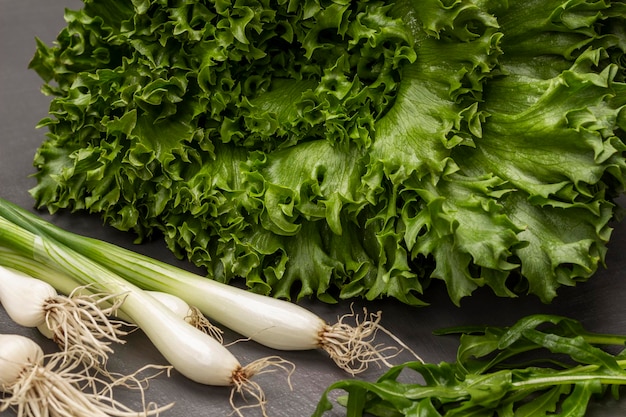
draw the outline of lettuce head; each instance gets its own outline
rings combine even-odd
[[[30,66],[44,79],[43,92],[52,96],[48,117],[40,122],[49,132],[34,158],[38,183],[31,191],[38,207],[95,212],[116,228],[133,232],[139,241],[162,236],[173,253],[205,268],[210,278],[225,282],[242,277],[250,290],[283,298],[317,297],[328,302],[355,297],[392,297],[419,306],[432,279],[443,281],[454,303],[483,286],[504,297],[530,293],[549,303],[560,287],[588,279],[602,265],[626,179],[626,2],[602,0],[216,0],[194,1],[135,0],[122,2],[85,0],[83,9],[65,11],[66,26],[51,47],[39,41]]]

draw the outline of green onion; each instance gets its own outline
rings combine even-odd
[[[192,326],[152,296],[106,268],[57,241],[44,233],[37,233],[36,222],[31,223],[15,216],[10,220],[0,214],[0,245],[9,248],[23,256],[69,276],[81,285],[88,285],[97,290],[123,295],[124,301],[120,308],[147,336],[168,362],[181,374],[196,382],[209,385],[231,386],[234,391],[249,395],[258,400],[258,405],[264,409],[265,400],[260,386],[249,378],[271,366],[287,370],[291,363],[277,357],[262,358],[244,366],[218,341],[209,335]],[[13,223],[12,219],[18,219],[19,224]],[[62,285],[68,284],[63,280]]]
[[[83,299],[97,299],[96,307],[107,303],[110,296],[99,295],[90,293],[87,287],[81,287],[79,295],[76,288],[78,284],[71,277],[47,267],[36,261],[25,257],[7,248],[0,246],[0,265],[13,270],[32,277],[44,282],[57,295],[56,289],[65,294],[78,294],[72,298]],[[195,306],[191,306],[177,296],[157,291],[147,291],[150,295],[156,298],[190,324],[207,333],[223,343],[223,331],[208,320]],[[130,324],[131,320],[118,310],[118,306],[111,305],[103,310],[101,308],[97,316],[115,314]],[[37,321],[36,327],[47,337],[58,341],[58,337],[48,324]],[[28,296],[28,305],[34,302],[35,294]],[[14,319],[18,324],[27,325],[15,319]],[[47,282],[54,282],[54,288]],[[85,292],[90,295],[82,296]],[[100,329],[104,326],[100,326],[96,329]],[[122,339],[116,341],[122,343]],[[24,314],[23,311],[17,314]]]
[[[94,366],[106,363],[109,354],[113,352],[110,343],[124,343],[122,337],[127,334],[121,321],[111,320],[110,316],[119,306],[122,299],[114,295],[106,294],[85,294],[75,284],[67,296],[58,293],[55,287],[22,271],[10,268],[19,262],[20,257],[8,251],[0,250],[0,267],[0,302],[11,319],[19,325],[39,329],[58,344],[61,349],[68,355],[76,354],[88,360]],[[68,283],[65,279],[61,279],[62,287],[68,289]],[[119,300],[109,304],[110,299]]]
[[[0,413],[12,407],[20,417],[60,416],[87,417],[109,417],[154,416],[172,407],[173,403],[160,407],[151,405],[140,412],[132,410],[115,400],[111,395],[113,387],[117,385],[115,381],[110,382],[91,375],[78,362],[68,361],[66,357],[58,352],[47,356],[38,344],[27,337],[15,334],[0,334],[0,390],[7,395],[0,397]],[[141,390],[141,382],[132,375],[123,377],[121,381],[127,386],[130,379],[134,379]],[[94,392],[85,392],[89,388]]]
[[[207,316],[236,332],[263,345],[280,350],[304,350],[322,348],[343,369],[353,374],[364,371],[370,362],[382,362],[388,365],[387,359],[399,351],[391,346],[382,347],[374,342],[378,330],[386,331],[380,324],[380,313],[371,314],[362,321],[356,318],[357,324],[353,327],[344,321],[349,317],[353,317],[355,313],[342,316],[336,324],[329,324],[313,312],[288,301],[268,297],[215,281],[106,242],[78,235],[62,229],[0,198],[0,215],[18,224],[49,236],[109,269],[140,288],[174,294],[199,309]]]

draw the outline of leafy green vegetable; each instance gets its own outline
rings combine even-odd
[[[422,304],[421,295],[431,279],[444,280],[454,303],[485,285],[502,297],[532,292],[548,303],[560,287],[588,279],[603,262],[616,212],[615,202],[625,185],[626,70],[626,3],[622,1],[560,0],[532,1],[424,0],[188,1],[136,0],[113,5],[102,0],[86,0],[83,10],[65,12],[67,25],[51,48],[39,42],[31,66],[45,81],[44,92],[53,95],[49,117],[39,123],[50,131],[35,158],[37,184],[32,191],[39,207],[91,211],[119,229],[135,231],[138,241],[162,235],[173,252],[207,268],[210,276],[223,283],[242,276],[251,290],[284,298],[314,295],[331,303],[336,298],[392,296],[408,304]]]
[[[448,416],[513,416],[518,417],[544,415],[583,416],[593,396],[601,395],[610,387],[617,387],[626,384],[626,358],[624,349],[615,355],[608,352],[608,347],[624,347],[626,336],[594,333],[585,330],[579,322],[569,318],[550,315],[533,315],[521,319],[511,327],[495,327],[489,326],[441,330],[440,334],[462,333],[456,362],[435,364],[408,362],[391,369],[374,382],[355,380],[338,381],[329,387],[319,403],[313,417],[320,417],[333,406],[327,394],[333,390],[345,390],[349,396],[340,398],[348,416],[362,416],[365,411],[373,416],[411,416],[415,415],[433,417]],[[422,378],[421,382],[407,382],[414,374]]]

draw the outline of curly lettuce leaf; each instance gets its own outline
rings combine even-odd
[[[113,6],[101,0],[86,0],[82,10],[66,11],[67,26],[50,48],[39,41],[31,65],[45,81],[43,92],[53,95],[49,116],[39,124],[50,132],[35,156],[38,184],[31,190],[38,207],[91,211],[119,229],[134,231],[138,242],[161,234],[172,252],[206,268],[211,278],[224,282],[243,277],[251,290],[284,298],[315,296],[330,303],[339,298],[390,296],[418,306],[431,279],[443,280],[454,304],[483,286],[506,298],[529,292],[548,303],[562,286],[588,279],[603,263],[619,196],[625,187],[626,75],[626,3],[619,1],[564,0],[495,2],[467,0],[329,1],[166,2],[161,0],[139,0]]]

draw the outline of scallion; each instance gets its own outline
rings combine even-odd
[[[127,333],[122,322],[110,317],[121,303],[122,298],[108,294],[82,294],[78,286],[66,296],[58,293],[52,285],[18,270],[0,266],[0,301],[10,318],[18,324],[26,327],[39,328],[55,341],[66,354],[78,354],[90,361],[92,365],[103,365],[112,351],[111,343],[124,343],[123,338]],[[0,253],[0,265],[5,262],[9,254]],[[118,299],[111,304],[104,306],[111,299]],[[90,354],[83,356],[84,351]]]
[[[258,405],[264,409],[265,401],[261,387],[250,379],[256,374],[261,373],[272,367],[290,371],[292,364],[276,356],[262,358],[244,366],[219,342],[207,334],[192,326],[145,291],[130,283],[106,268],[43,233],[39,233],[27,222],[19,225],[0,215],[0,244],[22,255],[70,276],[82,285],[89,285],[96,289],[112,293],[124,294],[124,302],[119,309],[132,320],[147,336],[168,362],[181,374],[196,382],[209,385],[231,386],[233,394],[238,391],[243,395],[247,394],[258,400]]]
[[[142,416],[146,417],[156,415],[170,408],[173,404],[158,407],[153,405],[145,406],[141,412],[128,408],[112,397],[112,390],[119,382],[100,379],[88,373],[89,368],[84,368],[80,362],[68,361],[66,356],[57,353],[45,355],[41,347],[34,341],[24,336],[15,334],[0,334],[0,389],[5,395],[0,397],[0,412],[15,408],[18,416],[27,417],[56,416],[91,417],[131,417]],[[127,387],[128,381],[135,377],[131,375],[119,379]],[[141,381],[137,380],[136,386],[141,389]]]
[[[380,324],[380,313],[372,313],[354,326],[346,323],[346,318],[356,316],[352,314],[343,315],[336,324],[330,324],[314,313],[294,303],[258,294],[212,280],[107,242],[75,234],[60,228],[5,200],[0,199],[0,215],[24,227],[49,236],[109,269],[140,288],[173,294],[200,309],[205,315],[236,332],[263,345],[280,350],[304,350],[322,348],[343,369],[353,374],[364,371],[372,361],[388,364],[387,359],[400,351],[392,346],[382,346],[374,342],[377,332],[384,329]]]

